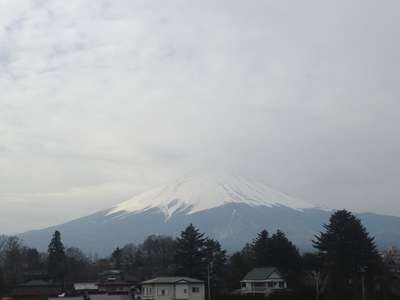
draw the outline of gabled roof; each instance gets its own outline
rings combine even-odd
[[[273,267],[268,267],[264,268],[255,268],[248,273],[242,280],[242,281],[251,280],[265,280],[267,279],[275,272],[281,275],[277,268]]]
[[[188,277],[157,277],[155,278],[150,280],[144,281],[140,284],[157,284],[155,283],[164,284],[168,284],[187,283],[203,283],[203,281],[196,279]]]

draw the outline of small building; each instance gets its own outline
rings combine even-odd
[[[248,273],[241,281],[241,294],[264,294],[268,295],[275,290],[281,290],[287,288],[287,283],[283,276],[276,267],[268,267],[266,268],[255,268]]]
[[[74,294],[78,296],[94,294],[99,294],[99,287],[97,283],[93,282],[79,282],[73,284],[73,288]]]
[[[389,271],[389,272],[396,273],[400,273],[400,250],[395,247],[391,247],[385,251],[381,254],[383,261]]]
[[[177,299],[188,300],[205,300],[205,285],[203,281],[197,279],[186,277],[158,277],[153,279],[145,281],[141,283],[141,298],[144,300],[173,300]]]
[[[17,285],[12,291],[11,296],[16,300],[46,300],[50,297],[56,297],[64,292],[64,283],[55,282],[47,280],[32,280],[25,283]]]
[[[135,290],[137,283],[136,279],[131,276],[119,270],[108,270],[99,274],[99,281],[97,284],[98,288],[98,292],[103,294],[126,295],[131,295],[134,290]]]
[[[131,294],[134,289],[135,289],[136,285],[130,282],[122,281],[109,281],[105,282],[100,282],[96,285],[98,285],[98,292],[102,294],[117,295],[127,295]]]
[[[116,281],[120,281],[124,280],[124,275],[122,271],[120,270],[114,269],[110,269],[112,270],[107,270],[98,274],[100,281],[107,282]]]

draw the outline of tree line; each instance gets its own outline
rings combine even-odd
[[[132,243],[116,248],[108,258],[89,257],[77,248],[66,248],[62,242],[61,233],[56,230],[49,244],[47,253],[41,253],[35,249],[24,246],[21,240],[15,237],[0,237],[0,293],[6,295],[17,284],[27,280],[30,274],[41,272],[52,280],[66,283],[97,280],[97,274],[111,268],[115,268],[130,274],[139,281],[156,276],[170,276],[174,275],[194,277],[206,281],[209,275],[213,299],[242,299],[229,293],[240,288],[240,280],[254,267],[276,267],[285,277],[290,289],[270,295],[270,299],[363,299],[397,299],[396,288],[400,281],[396,276],[387,271],[373,239],[359,219],[344,209],[332,214],[329,221],[315,237],[313,241],[314,252],[301,254],[297,248],[281,230],[271,233],[265,229],[261,231],[239,251],[228,254],[218,241],[207,236],[191,224],[175,238],[169,236],[151,235],[138,245]]]

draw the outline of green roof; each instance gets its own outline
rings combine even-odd
[[[242,281],[251,280],[265,280],[269,278],[272,274],[272,273],[276,272],[279,274],[281,273],[274,267],[268,267],[266,268],[255,268],[248,273],[242,280]]]

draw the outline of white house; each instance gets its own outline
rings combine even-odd
[[[267,268],[256,268],[252,270],[245,276],[241,282],[241,294],[268,294],[275,290],[287,288],[287,283],[281,273],[277,269],[273,267]]]
[[[142,289],[141,298],[144,300],[205,300],[205,286],[203,281],[192,278],[186,277],[158,277],[153,279],[145,281],[141,283]]]

